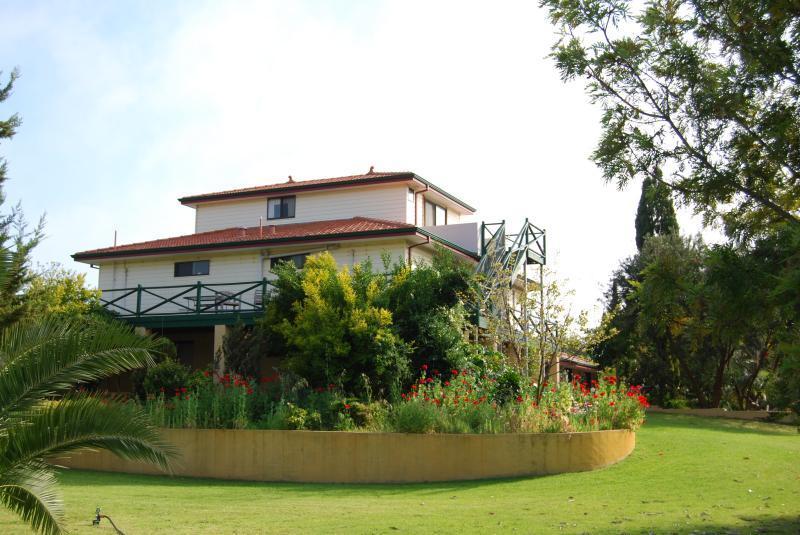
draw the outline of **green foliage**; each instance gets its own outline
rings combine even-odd
[[[423,363],[435,368],[445,369],[463,366],[464,334],[467,322],[466,313],[463,303],[472,301],[474,268],[441,248],[436,251],[430,264],[422,263],[411,267],[404,264],[395,266],[388,281],[388,285],[380,298],[385,308],[391,311],[394,325],[398,334],[402,339],[413,343],[411,359],[413,368],[418,369]]]
[[[507,368],[497,377],[493,399],[501,404],[505,404],[515,399],[522,393],[523,383],[523,378],[519,372],[512,368]]]
[[[351,271],[347,269],[338,270],[333,257],[328,253],[310,256],[299,276],[303,297],[292,305],[293,317],[284,319],[277,329],[285,338],[288,350],[287,368],[316,385],[334,384],[341,385],[346,391],[365,393],[361,374],[366,375],[373,388],[384,396],[397,392],[409,374],[407,347],[392,329],[392,313],[378,304],[382,277],[373,273],[369,264],[356,265]]]
[[[86,288],[86,275],[65,269],[60,265],[54,263],[34,273],[31,277],[24,291],[28,308],[28,314],[35,317],[50,315],[66,317],[81,317],[91,313],[102,313],[99,300],[100,290]]]
[[[603,105],[603,132],[593,158],[607,179],[623,186],[637,178],[649,177],[667,185],[686,203],[692,204],[710,220],[721,215],[731,235],[754,235],[780,221],[796,227],[800,225],[800,63],[800,13],[794,3],[765,0],[658,0],[642,3],[626,0],[569,1],[540,0],[561,34],[551,53],[564,80],[587,78],[587,90],[592,100]]]
[[[251,328],[239,323],[230,328],[223,341],[221,350],[225,356],[225,365],[227,369],[234,373],[247,377],[255,377],[259,375],[261,359],[267,355],[268,340],[269,334],[264,328]]]
[[[145,394],[154,396],[160,394],[172,395],[174,392],[187,384],[190,372],[188,367],[171,358],[167,358],[162,361],[148,368],[145,373],[142,384]]]
[[[657,170],[658,179],[651,176],[646,176],[643,181],[642,190],[635,220],[637,249],[641,251],[647,237],[668,234],[679,234],[679,228],[669,188],[664,183],[660,181],[661,171]]]
[[[0,213],[0,261],[3,265],[3,275],[0,279],[0,328],[7,327],[24,317],[28,309],[27,297],[21,290],[31,281],[30,262],[30,253],[39,242],[42,236],[43,219],[33,231],[28,230],[21,207],[17,205],[8,213]],[[19,115],[15,114],[7,119],[0,121],[0,142],[13,137],[20,122]],[[0,87],[0,103],[4,102],[12,93],[14,84],[19,75],[16,69],[11,72],[7,83]],[[5,202],[3,187],[7,178],[7,161],[0,155],[0,206]]]

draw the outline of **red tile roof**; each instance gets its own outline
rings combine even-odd
[[[299,241],[312,241],[330,239],[354,238],[379,234],[400,234],[413,233],[417,230],[413,225],[385,220],[361,217],[355,217],[350,219],[276,225],[266,225],[262,227],[238,227],[129,244],[84,251],[73,255],[74,260],[87,260],[115,256],[122,256],[168,252],[184,249],[199,249],[233,247]]]
[[[179,199],[182,204],[192,204],[198,202],[217,200],[226,198],[258,195],[266,193],[291,191],[348,185],[354,185],[405,180],[411,180],[415,178],[415,174],[411,172],[384,172],[374,171],[369,173],[358,175],[298,181],[291,180],[282,182],[246,188],[235,189],[217,192],[187,196]]]

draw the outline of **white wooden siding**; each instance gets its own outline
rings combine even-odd
[[[405,261],[406,244],[404,240],[381,240],[370,242],[344,242],[331,246],[322,245],[303,247],[297,246],[247,252],[218,252],[209,254],[185,255],[104,262],[99,265],[98,286],[103,291],[103,298],[108,301],[127,293],[121,289],[143,286],[162,297],[142,293],[141,310],[154,306],[166,297],[170,297],[184,290],[179,288],[151,289],[155,286],[186,286],[195,284],[200,280],[203,284],[236,283],[254,282],[266,277],[269,281],[277,277],[270,271],[270,258],[306,252],[318,253],[328,249],[339,265],[352,265],[370,258],[376,271],[383,271],[382,253],[388,253],[392,263]],[[210,260],[209,276],[174,277],[174,263],[193,260]],[[167,314],[187,311],[176,304],[168,302],[148,314]],[[119,301],[119,305],[130,311],[136,311],[137,295],[133,294]],[[236,292],[246,289],[247,284],[213,288],[222,291]],[[196,294],[192,292],[176,298],[181,305],[193,306],[195,302],[185,299]],[[252,302],[253,296],[249,291],[241,297],[248,302]],[[121,308],[111,309],[126,314]],[[211,290],[203,290],[203,294],[211,294]]]
[[[261,216],[265,225],[277,225],[352,218],[357,216],[382,219],[400,222],[406,222],[408,218],[407,201],[407,185],[395,185],[349,188],[296,194],[295,218],[267,220],[267,197],[254,200],[235,200],[211,203],[201,203],[197,205],[196,222],[196,232],[202,232],[242,226],[257,227]]]
[[[134,288],[138,285],[149,288],[156,286],[174,286],[191,285],[200,281],[206,284],[213,284],[233,282],[255,282],[263,277],[259,263],[260,256],[258,252],[247,253],[185,255],[152,259],[140,259],[101,263],[99,269],[99,289],[104,290],[103,295],[104,300],[111,300],[124,294],[122,288]],[[209,275],[202,276],[174,277],[174,265],[176,261],[210,260]],[[157,297],[143,292],[141,306],[141,310],[147,309],[162,300]],[[153,310],[150,314],[181,312],[181,306],[170,303]],[[130,310],[136,310],[137,295],[133,294],[120,301],[120,305]],[[181,291],[181,288],[151,290],[162,297],[170,297]],[[175,300],[183,305],[192,306],[193,302],[186,299],[192,293],[188,293]],[[245,289],[245,285],[216,288],[220,290],[236,292]]]

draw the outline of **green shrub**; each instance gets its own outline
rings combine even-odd
[[[304,297],[293,304],[294,317],[283,320],[277,329],[285,338],[288,349],[287,367],[316,386],[331,384],[340,385],[346,392],[365,395],[363,375],[367,376],[369,383],[382,398],[398,392],[405,379],[410,375],[407,346],[393,331],[391,313],[377,304],[384,278],[372,272],[370,264],[366,263],[339,270],[329,252],[309,257],[300,275]]]
[[[498,403],[505,404],[515,399],[521,394],[523,386],[523,379],[521,374],[516,370],[509,367],[504,370],[497,378],[494,391],[493,399]]]
[[[187,384],[190,373],[189,368],[173,359],[168,357],[161,362],[146,370],[142,383],[142,387],[145,394],[154,396],[160,394],[170,395],[184,387]]]
[[[435,430],[438,416],[436,407],[432,404],[419,401],[412,401],[408,402],[403,402],[393,406],[390,423],[393,431],[403,433],[430,433]]]

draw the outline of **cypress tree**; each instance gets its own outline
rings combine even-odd
[[[32,231],[27,231],[23,213],[19,206],[15,206],[7,213],[0,213],[0,328],[8,326],[25,314],[27,307],[27,300],[22,291],[31,278],[30,263],[30,254],[41,238],[42,222]],[[0,119],[0,142],[11,139],[16,134],[16,128],[21,124],[18,114],[14,114],[4,120]],[[0,103],[4,102],[12,93],[14,83],[19,76],[16,69],[11,72],[6,84],[0,87]],[[0,206],[5,200],[3,186],[7,178],[7,161],[0,156]]]
[[[641,251],[646,238],[651,236],[669,234],[679,234],[679,228],[669,188],[659,180],[661,173],[660,169],[656,169],[656,176],[648,176],[644,179],[635,221],[637,250]]]

